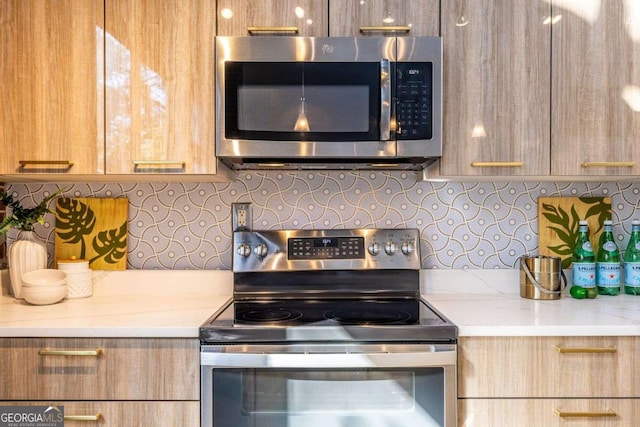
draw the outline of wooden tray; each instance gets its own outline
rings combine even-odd
[[[568,268],[571,264],[571,259],[578,231],[578,221],[583,220],[588,220],[591,242],[596,252],[599,237],[602,231],[604,220],[611,219],[611,201],[609,197],[540,197],[538,203],[539,255],[556,256],[562,258],[562,268]]]
[[[103,270],[124,270],[127,266],[127,240],[128,198],[68,198],[60,197],[56,202],[55,260],[75,258],[89,260],[90,269]]]

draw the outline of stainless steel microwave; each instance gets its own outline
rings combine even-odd
[[[436,37],[330,37],[324,38],[302,37],[216,37],[216,156],[233,169],[383,169],[420,170],[442,155],[442,40]]]

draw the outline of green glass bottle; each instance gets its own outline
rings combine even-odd
[[[612,230],[612,220],[604,220],[604,230],[600,238],[596,261],[596,267],[597,289],[599,295],[618,295],[620,292],[621,278],[621,259],[619,250],[614,238]]]
[[[595,291],[596,285],[596,259],[590,239],[589,230],[587,221],[579,221],[578,237],[572,256],[572,289],[571,295],[577,298],[583,298],[586,293],[584,290],[574,289],[573,288],[578,288],[593,289],[594,291],[589,294],[593,296],[598,295]]]
[[[640,220],[633,220],[631,234],[624,256],[625,276],[625,284],[624,288],[626,294],[635,295],[640,295]]]

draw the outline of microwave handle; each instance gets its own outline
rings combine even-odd
[[[380,82],[381,91],[380,106],[381,110],[380,127],[380,141],[388,141],[390,137],[391,109],[391,80],[390,61],[387,59],[382,59],[380,65],[381,65]]]

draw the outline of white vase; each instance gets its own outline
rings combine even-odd
[[[47,249],[44,243],[39,240],[35,235],[33,231],[23,231],[19,232],[17,239],[10,245],[8,254],[9,270],[13,293],[15,298],[21,299],[22,275],[27,272],[39,269],[43,269],[47,267]]]

